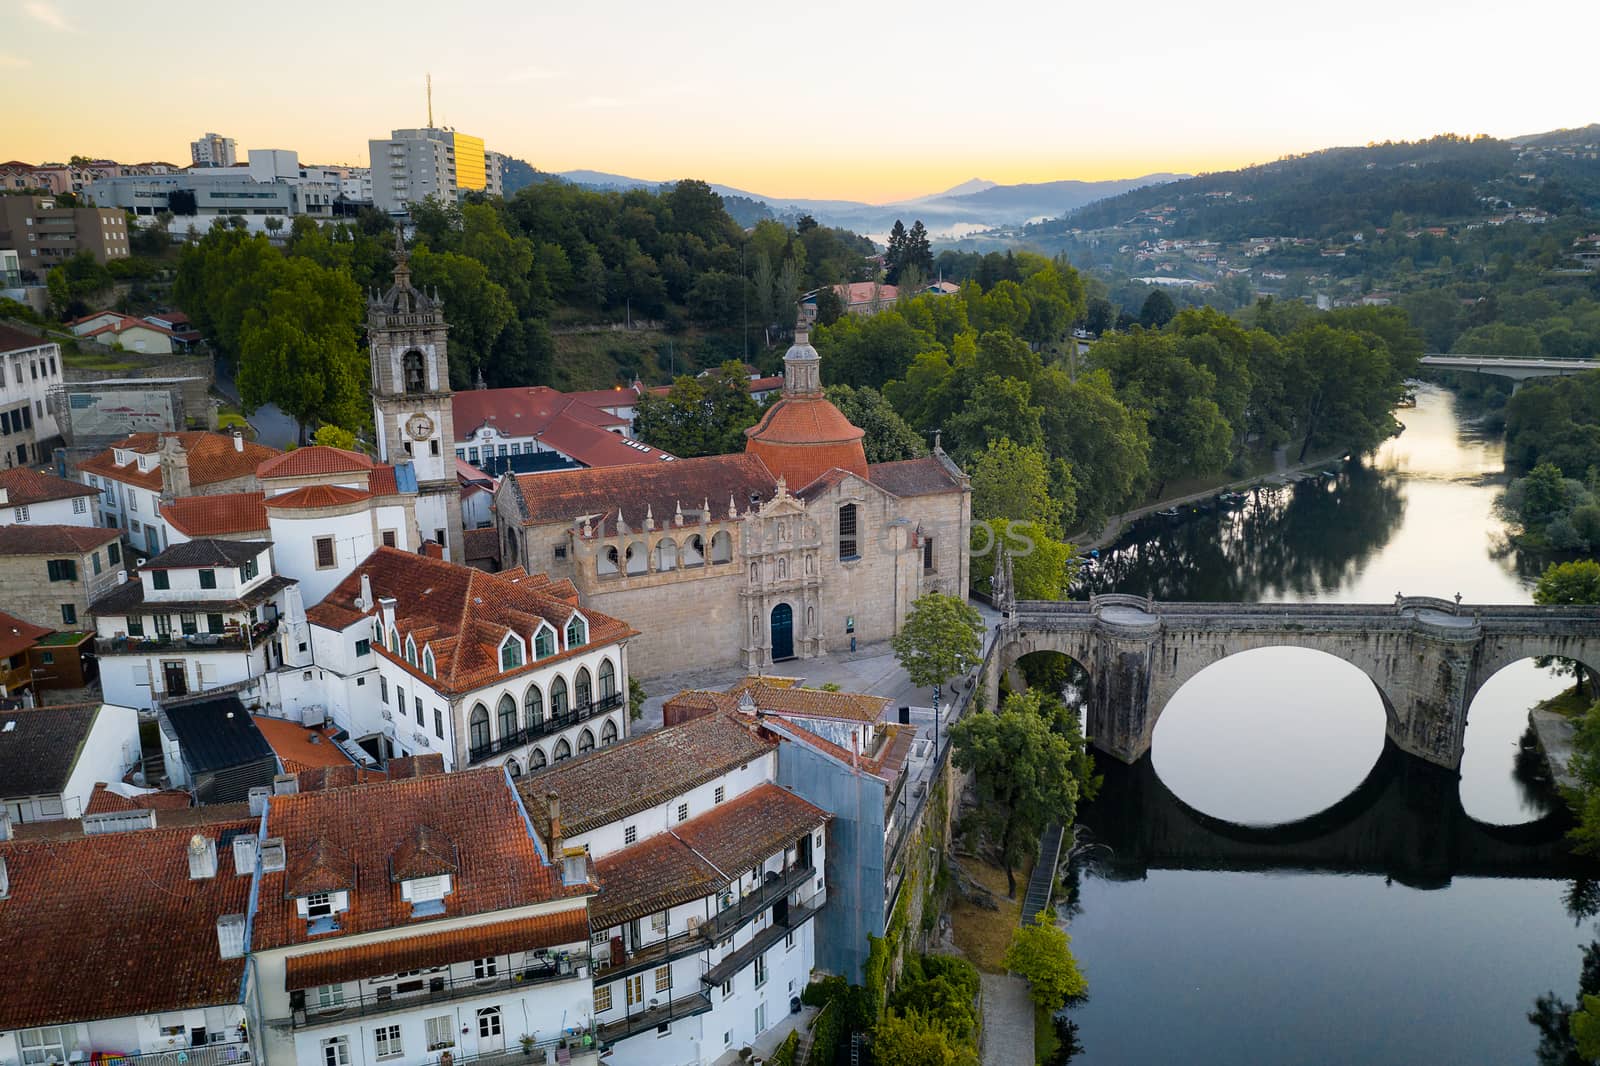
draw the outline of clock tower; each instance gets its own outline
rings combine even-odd
[[[410,463],[418,485],[416,512],[421,540],[441,543],[450,561],[465,562],[459,485],[456,479],[452,404],[448,370],[447,324],[439,301],[412,286],[407,251],[397,230],[393,283],[385,292],[369,297],[367,321],[370,354],[373,413],[380,460],[396,466]]]

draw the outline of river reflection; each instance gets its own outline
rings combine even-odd
[[[1552,988],[1569,995],[1590,930],[1566,904],[1591,895],[1561,843],[1561,816],[1517,764],[1528,708],[1563,684],[1528,661],[1501,671],[1471,705],[1462,775],[1414,761],[1379,739],[1380,723],[1363,709],[1375,698],[1371,683],[1335,660],[1251,664],[1247,654],[1201,672],[1174,698],[1157,727],[1153,758],[1127,768],[1099,757],[1107,779],[1100,797],[1080,812],[1089,832],[1072,929],[1075,950],[1090,980],[1090,1000],[1074,1010],[1087,1063],[1532,1063],[1538,1036],[1525,1017],[1536,996]],[[1107,553],[1078,591],[1116,591],[1180,600],[1389,602],[1397,591],[1489,602],[1528,602],[1539,564],[1509,551],[1492,505],[1504,482],[1499,442],[1457,415],[1450,395],[1430,386],[1401,417],[1408,428],[1366,464],[1341,468],[1336,477],[1255,492],[1244,506],[1145,522]],[[1325,735],[1295,729],[1285,707],[1314,713]]]

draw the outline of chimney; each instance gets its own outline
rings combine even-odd
[[[293,795],[298,793],[298,776],[293,774],[280,774],[274,776],[272,784],[272,794],[277,795]]]
[[[560,801],[558,793],[552,791],[546,793],[545,799],[549,815],[550,827],[550,845],[552,862],[560,862],[564,841],[560,821]]]
[[[188,456],[179,438],[173,436],[163,438],[158,458],[162,476],[163,496],[168,499],[188,496],[192,494],[192,486]]]
[[[0,901],[9,897],[9,877],[6,860],[4,856],[0,856]]]
[[[197,832],[191,839],[188,846],[190,880],[209,879],[214,878],[217,873],[217,854],[215,841]]]
[[[421,554],[431,559],[443,560],[443,546],[434,541],[427,541],[423,543]]]
[[[219,915],[216,924],[220,955],[224,959],[242,958],[245,953],[246,916],[242,914]]]
[[[363,570],[360,579],[360,597],[357,603],[357,607],[364,612],[372,607],[374,603],[373,593],[369,574]]]
[[[260,786],[249,788],[248,797],[250,817],[259,818],[266,809],[268,799],[272,793],[271,788]]]
[[[252,875],[254,869],[257,840],[254,834],[241,834],[233,838],[232,847],[236,876]]]
[[[0,841],[11,840],[11,818],[8,810],[4,807],[0,807]]]
[[[284,870],[286,865],[285,843],[281,837],[264,839],[260,843],[261,868],[263,872],[276,872]]]
[[[9,490],[0,486],[0,506],[8,505],[9,501]]]
[[[237,427],[232,428],[232,441],[235,452],[239,453],[243,453],[244,449],[244,442],[242,430]]]

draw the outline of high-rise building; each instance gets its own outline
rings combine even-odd
[[[394,130],[389,140],[369,140],[373,202],[377,208],[395,216],[406,213],[410,205],[431,195],[443,200],[457,199],[463,192],[480,191],[496,195],[501,194],[504,156],[485,150],[483,139],[441,127]]]
[[[20,269],[32,272],[42,279],[49,268],[60,264],[82,251],[88,251],[100,263],[129,256],[128,228],[124,211],[112,208],[58,206],[54,196],[0,196],[0,247],[17,250]]]
[[[191,156],[193,165],[199,167],[230,167],[237,164],[236,140],[209,132],[191,143]]]

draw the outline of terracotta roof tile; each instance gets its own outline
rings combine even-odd
[[[168,811],[189,809],[194,804],[190,792],[176,789],[154,791],[130,797],[111,791],[105,782],[96,783],[84,811],[85,815],[120,811],[143,810]]]
[[[180,497],[162,505],[161,514],[169,525],[186,536],[197,537],[265,533],[270,529],[263,501],[264,493],[257,491],[217,495]]]
[[[644,734],[525,776],[517,784],[536,826],[549,827],[545,795],[554,791],[562,801],[562,829],[567,836],[584,832],[653,806],[775,750],[776,744],[761,739],[730,715],[715,714]]]
[[[485,768],[352,787],[275,796],[269,800],[266,836],[283,838],[288,869],[263,874],[252,944],[258,950],[303,943],[312,939],[287,892],[295,887],[296,873],[324,867],[350,880],[350,907],[338,917],[342,936],[413,926],[423,929],[430,920],[458,918],[592,893],[593,885],[563,886],[559,872],[541,856],[502,768]],[[437,918],[416,918],[388,874],[391,860],[418,824],[429,824],[450,837],[459,850],[460,870]],[[319,847],[328,858],[318,859]]]
[[[10,891],[0,910],[0,979],[7,991],[0,999],[0,1029],[11,1030],[237,1003],[245,962],[220,958],[215,922],[222,915],[246,912],[252,878],[232,875],[232,860],[220,855],[216,878],[190,879],[187,849],[194,827],[82,836],[0,842],[0,855],[6,862]],[[247,818],[199,831],[214,841],[225,827],[251,832],[256,824]],[[92,979],[40,979],[45,974],[93,975]]]
[[[352,890],[356,888],[356,867],[348,852],[323,837],[307,840],[288,858],[286,875],[282,880],[283,899],[291,899],[316,893]]]
[[[282,719],[256,715],[252,719],[281,762],[285,772],[296,774],[314,767],[354,766],[349,757],[334,741],[335,729],[315,729]]]
[[[810,689],[789,685],[772,685],[759,678],[747,678],[729,687],[726,693],[736,701],[742,693],[749,692],[760,711],[805,717],[828,718],[867,722],[878,721],[890,702],[888,698],[856,693]]]
[[[467,960],[587,942],[590,930],[584,908],[576,907],[555,913],[361,945],[339,950],[288,956],[285,968],[285,989],[291,990],[309,989],[335,983],[360,980],[384,974],[451,964]]]
[[[641,527],[648,507],[658,523],[670,523],[680,505],[685,512],[707,507],[718,519],[726,515],[730,500],[741,513],[749,508],[752,494],[764,501],[773,496],[777,478],[756,455],[731,454],[620,468],[608,468],[515,475],[515,481],[527,511],[526,525],[570,521],[585,515],[609,515],[620,507],[631,524]]]
[[[674,827],[672,832],[721,869],[729,872],[752,868],[761,859],[794,842],[798,837],[828,822],[833,815],[775,784],[764,783],[698,817]]]
[[[950,492],[960,488],[959,483],[936,456],[874,464],[868,468],[867,477],[875,484],[898,497],[906,497]]]
[[[389,876],[395,882],[419,878],[458,873],[460,867],[458,849],[445,834],[427,825],[415,826],[391,857]]]
[[[55,631],[48,627],[36,625],[20,618],[4,612],[0,612],[0,659],[6,659],[19,653],[34,645],[38,640]]]
[[[78,464],[79,472],[95,474],[158,491],[163,487],[159,465],[142,473],[133,462],[119,467],[115,461],[115,450],[119,449],[153,455],[160,449],[163,437],[177,437],[188,456],[191,486],[202,486],[253,475],[260,465],[282,454],[278,449],[244,441],[237,451],[232,435],[197,431],[173,433],[138,432]]]
[[[395,467],[387,464],[375,464],[368,476],[368,489],[373,495],[380,496],[400,495]]]
[[[6,353],[50,345],[55,343],[44,337],[36,336],[0,323],[0,353]]]
[[[375,464],[372,459],[358,452],[326,446],[314,445],[279,454],[261,463],[256,470],[257,477],[264,479],[298,477],[371,470]]]
[[[355,609],[363,574],[368,577],[375,597],[394,597],[401,640],[416,633],[419,661],[424,643],[432,647],[436,663],[435,676],[430,678],[376,641],[372,648],[443,693],[468,692],[498,678],[513,677],[592,648],[613,644],[637,634],[627,623],[589,609],[580,611],[588,621],[588,641],[581,649],[573,649],[506,671],[500,670],[499,647],[507,633],[516,632],[527,642],[542,619],[554,626],[564,642],[564,627],[576,608],[548,591],[548,578],[520,576],[520,571],[495,574],[390,548],[378,548],[307,614],[313,624],[341,630],[378,611],[375,604],[365,612]]]
[[[500,557],[500,540],[498,528],[490,527],[489,528],[468,530],[464,531],[465,555],[468,560],[483,559],[498,561]]]
[[[344,505],[370,499],[372,494],[366,491],[335,485],[319,485],[306,486],[283,493],[276,494],[266,497],[264,503],[266,509],[309,509]]]
[[[61,525],[38,525],[27,524],[0,526],[0,555],[69,554],[84,554],[120,538],[120,531],[114,528]]]
[[[746,452],[759,456],[774,473],[782,475],[792,489],[804,487],[834,467],[867,476],[867,465],[862,440],[865,431],[854,426],[833,404],[820,394],[787,396],[768,408],[756,425],[746,430]]]
[[[95,496],[101,493],[99,489],[27,467],[14,467],[0,472],[0,489],[5,491],[5,506],[29,505],[81,496]]]
[[[660,833],[624,850],[610,854],[596,861],[596,875],[602,887],[589,906],[590,924],[597,930],[608,928],[711,895],[729,883],[729,879],[671,833]]]
[[[595,407],[584,398],[594,394],[566,394],[546,386],[532,386],[462,391],[452,395],[452,411],[457,441],[468,441],[484,424],[492,424],[502,434],[508,436],[530,436],[543,433],[554,423],[563,419],[577,420],[592,426],[606,427],[626,425],[626,421]],[[630,399],[638,399],[629,392]]]

